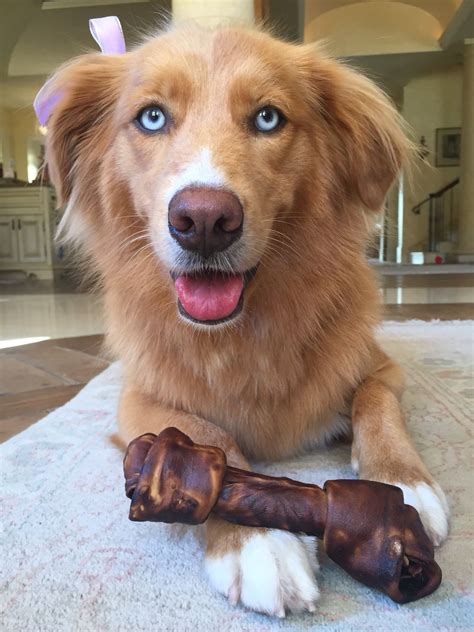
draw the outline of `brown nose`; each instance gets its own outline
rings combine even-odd
[[[212,253],[224,250],[241,237],[243,220],[243,211],[239,200],[234,194],[228,191],[203,187],[188,187],[175,194],[169,204],[169,231],[173,238],[185,249],[198,252],[207,258]]]

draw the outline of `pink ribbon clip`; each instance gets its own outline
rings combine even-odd
[[[122,27],[119,19],[116,15],[88,20],[90,32],[104,54],[124,54],[126,51],[126,47]],[[53,79],[49,79],[42,87],[36,96],[33,105],[36,114],[40,125],[45,126],[54,108],[62,98],[64,94],[62,90],[50,92]]]

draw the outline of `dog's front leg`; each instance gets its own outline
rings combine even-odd
[[[313,611],[319,594],[314,574],[317,567],[316,554],[316,543],[314,538],[302,538],[283,531],[252,528],[234,525],[211,515],[206,524],[206,543],[205,568],[210,581],[215,588],[226,596],[233,605],[240,601],[246,606],[256,611],[283,617],[287,609],[294,612],[306,610]],[[228,464],[244,469],[249,469],[248,463],[233,438],[219,427],[195,415],[165,407],[134,389],[124,389],[119,408],[119,429],[122,440],[127,444],[133,439],[149,431],[157,434],[166,427],[173,426],[186,433],[196,443],[218,446],[226,452]]]
[[[443,491],[433,479],[415,448],[408,434],[399,400],[403,389],[403,375],[401,369],[383,353],[377,350],[378,361],[376,370],[362,382],[355,393],[352,405],[353,443],[352,450],[352,465],[362,478],[394,484],[402,488],[406,502],[417,509],[427,532],[435,545],[439,545],[446,537],[448,532],[448,507]]]

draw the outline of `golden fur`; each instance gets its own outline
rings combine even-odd
[[[167,425],[179,426],[197,441],[222,445],[232,463],[248,468],[246,458],[277,459],[291,455],[341,432],[336,413],[352,417],[354,458],[362,477],[413,484],[432,480],[406,433],[398,398],[404,385],[400,370],[377,348],[373,333],[379,314],[379,293],[364,253],[374,214],[382,207],[387,191],[411,153],[396,110],[370,81],[311,47],[283,43],[262,32],[233,28],[209,30],[189,26],[166,31],[125,56],[87,54],[57,71],[55,85],[65,92],[48,125],[47,162],[62,205],[68,204],[63,231],[82,245],[101,278],[105,297],[108,343],[124,362],[125,382],[119,421],[121,438],[126,442],[147,431],[158,432]],[[258,272],[246,291],[243,313],[233,323],[213,328],[196,327],[180,318],[161,236],[167,229],[167,209],[162,198],[168,182],[205,146],[244,204],[244,270],[260,262]],[[150,103],[164,103],[173,115],[173,129],[159,138],[145,137],[130,123],[139,109]],[[257,108],[270,102],[285,113],[289,121],[279,133],[261,139],[249,130],[246,121]],[[209,527],[208,553],[216,556],[239,545],[246,531],[215,520]]]

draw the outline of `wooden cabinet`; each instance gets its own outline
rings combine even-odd
[[[52,188],[29,186],[27,187],[10,187],[0,188],[0,271],[11,270],[21,270],[29,274],[33,274],[42,279],[52,279],[55,273],[66,267],[67,262],[66,249],[54,243],[54,231],[59,219],[59,212],[55,209],[56,197]]]

